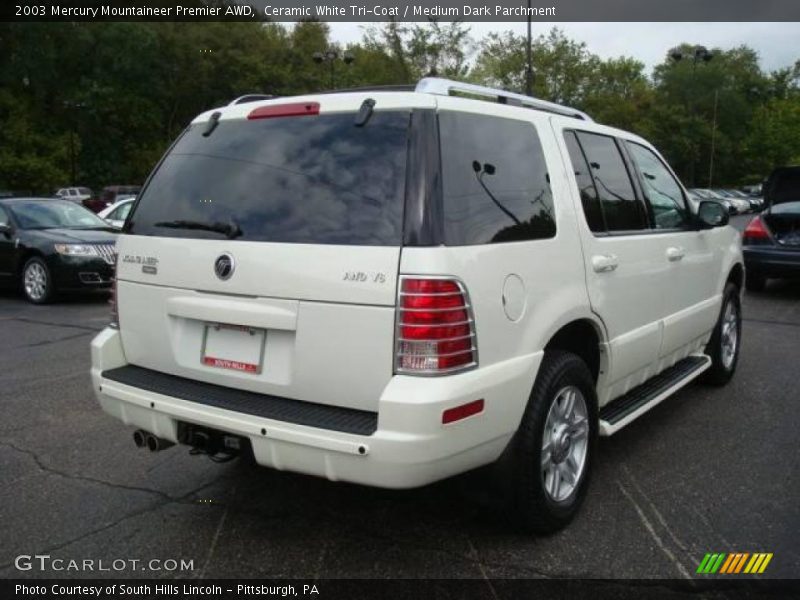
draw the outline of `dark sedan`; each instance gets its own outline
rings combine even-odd
[[[115,234],[110,226],[84,207],[65,200],[33,198],[0,199],[0,286],[20,286],[29,301],[39,304],[52,300],[58,292],[86,290],[109,289],[113,280],[115,257]]]
[[[743,233],[743,248],[746,270],[746,286],[748,290],[755,291],[763,290],[768,278],[800,278],[800,166],[777,168],[769,177],[764,187],[764,201],[766,209],[750,222]]]

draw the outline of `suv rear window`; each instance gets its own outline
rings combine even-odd
[[[533,125],[527,122],[510,119],[450,111],[440,111],[439,118],[441,148],[445,245],[467,245],[528,240],[554,237],[556,230],[555,216],[546,162],[537,132]]]
[[[248,120],[222,120],[208,137],[204,137],[205,123],[191,126],[164,160],[142,194],[128,227],[129,233],[155,236],[224,239],[224,234],[191,226],[199,223],[236,231],[232,236],[239,240],[296,243],[365,245],[401,245],[402,237],[406,158],[410,111],[376,111],[365,126],[354,126],[354,113]]]

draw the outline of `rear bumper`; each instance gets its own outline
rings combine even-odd
[[[780,278],[789,278],[800,277],[800,249],[790,249],[777,246],[743,246],[743,253],[746,270],[769,277]]]
[[[371,435],[362,435],[263,417],[147,390],[105,377],[102,373],[127,365],[118,330],[106,329],[92,341],[92,380],[96,396],[103,409],[126,424],[146,430],[162,438],[176,442],[179,421],[196,424],[249,438],[256,461],[263,466],[378,487],[407,488],[421,486],[493,462],[504,450],[518,426],[543,354],[537,353],[449,377],[431,378],[396,376],[392,378],[379,399],[377,428]],[[481,398],[486,401],[483,413],[447,425],[441,423],[443,410]]]

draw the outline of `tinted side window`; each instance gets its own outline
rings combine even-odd
[[[441,147],[445,244],[450,245],[465,245],[528,240],[554,237],[556,230],[554,208],[544,154],[534,125],[514,120],[465,113],[442,111],[439,117]]]
[[[579,190],[585,216],[590,230],[594,232],[605,232],[605,226],[599,200],[598,193],[591,175],[589,166],[579,144],[575,133],[567,130],[564,134],[566,144]]]
[[[641,145],[628,142],[627,147],[641,175],[642,186],[653,211],[656,229],[673,229],[685,227],[686,219],[686,207],[681,187],[659,158],[649,149]]]
[[[629,231],[647,229],[647,217],[644,205],[636,196],[627,168],[614,138],[608,136],[578,131],[578,138],[591,168],[592,176],[600,198],[603,213],[608,231]]]

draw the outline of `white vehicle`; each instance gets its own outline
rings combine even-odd
[[[59,198],[79,203],[92,197],[92,192],[89,188],[83,187],[72,187],[68,188],[61,188],[56,191],[55,196]]]
[[[135,200],[135,196],[124,196],[124,197],[108,207],[99,212],[97,216],[104,220],[114,228],[121,229],[132,207]]]
[[[119,236],[115,322],[92,341],[92,380],[102,409],[134,428],[136,445],[158,450],[178,442],[215,456],[249,453],[259,465],[390,489],[419,486],[498,461],[509,509],[523,528],[551,532],[570,521],[586,492],[599,435],[612,435],[700,375],[720,385],[733,376],[740,346],[740,296],[744,275],[739,237],[719,202],[701,202],[696,215],[687,208],[685,190],[652,145],[632,134],[600,125],[577,110],[510,93],[439,79],[424,79],[411,91],[358,91],[232,104],[197,117],[155,170],[134,208],[127,233]]]

